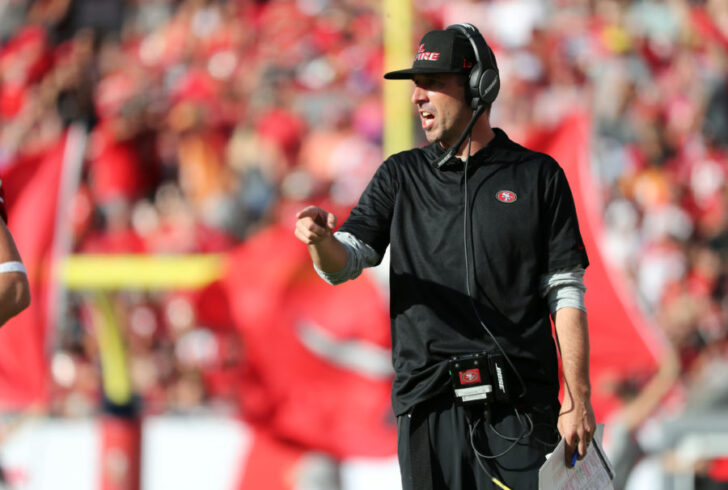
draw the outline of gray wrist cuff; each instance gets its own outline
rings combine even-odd
[[[333,236],[347,249],[347,264],[342,270],[331,273],[324,272],[314,265],[314,268],[320,277],[330,284],[335,285],[357,277],[360,275],[364,267],[371,267],[377,265],[381,262],[381,257],[372,247],[360,240],[350,233],[336,231]]]

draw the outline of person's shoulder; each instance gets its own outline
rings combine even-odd
[[[395,153],[389,156],[380,166],[379,173],[384,173],[394,180],[409,180],[416,176],[419,179],[429,179],[431,174],[432,164],[444,151],[436,144],[431,144],[426,146],[414,148]]]
[[[412,148],[392,154],[385,161],[385,163],[390,162],[393,164],[407,165],[433,161],[443,152],[439,145],[433,143],[423,147]]]
[[[550,155],[527,147],[522,144],[512,140],[507,136],[505,132],[497,128],[494,129],[494,130],[499,141],[499,146],[504,153],[510,154],[523,160],[550,162],[556,162]]]
[[[504,131],[497,129],[502,135],[502,143],[499,145],[502,152],[502,158],[517,163],[523,164],[532,169],[536,169],[548,173],[558,172],[561,168],[557,161],[549,154],[531,149],[508,138]]]

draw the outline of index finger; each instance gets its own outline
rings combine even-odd
[[[296,218],[299,219],[303,217],[313,217],[317,215],[318,213],[318,209],[316,206],[310,205],[312,206],[308,206],[301,210],[296,213]]]

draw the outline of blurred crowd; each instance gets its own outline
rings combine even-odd
[[[55,149],[69,125],[81,125],[88,134],[79,187],[72,202],[72,253],[208,253],[225,251],[274,220],[281,202],[326,196],[343,206],[351,205],[381,160],[382,111],[379,97],[382,51],[380,13],[376,2],[201,1],[21,1],[0,2],[0,167]],[[234,366],[237,353],[229,321],[207,321],[195,296],[202,296],[207,306],[210,294],[120,292],[115,299],[128,327],[133,383],[146,411],[195,410],[209,405],[220,390],[223,404],[234,404],[234,382],[211,382],[210,365]],[[57,411],[68,414],[90,413],[98,408],[100,384],[92,312],[83,297],[72,300],[52,368],[58,385]]]
[[[343,208],[351,206],[382,159],[381,75],[383,71],[382,1],[367,0],[0,0],[0,168],[53,147],[70,125],[80,125],[89,133],[80,184],[72,203],[73,252],[193,253],[225,251],[277,219],[287,202],[327,198]],[[592,170],[599,187],[593,196],[604,213],[603,253],[628,280],[627,285],[677,353],[679,367],[670,371],[688,393],[702,389],[725,365],[728,306],[728,2],[721,0],[427,0],[414,3],[416,38],[429,29],[467,20],[478,26],[496,53],[503,82],[491,119],[516,141],[535,128],[553,127],[573,111],[587,111],[593,118]],[[116,296],[129,335],[131,374],[146,411],[161,412],[236,405],[231,381],[242,352],[237,339],[220,315],[201,313],[214,293],[124,292]],[[53,365],[58,394],[54,410],[67,415],[87,413],[99,407],[97,354],[89,334],[87,302],[75,297]],[[620,390],[631,400],[645,381],[629,379]]]

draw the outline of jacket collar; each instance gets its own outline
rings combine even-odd
[[[501,128],[493,128],[494,138],[484,147],[479,150],[470,157],[470,163],[478,163],[486,160],[493,156],[497,150],[508,145],[510,141],[506,133]],[[427,155],[428,160],[433,166],[437,162],[448,149],[442,147],[439,143],[435,142],[423,148]],[[441,169],[450,168],[461,168],[465,162],[457,157],[453,157],[441,167]]]

